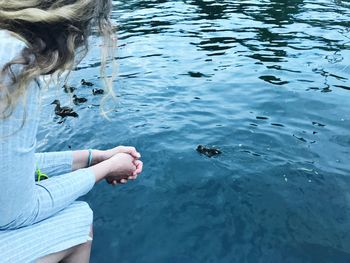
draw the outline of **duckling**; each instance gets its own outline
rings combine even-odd
[[[102,89],[92,89],[92,91],[93,95],[97,95],[104,94],[104,90]]]
[[[77,105],[81,103],[87,102],[87,99],[82,97],[76,97],[78,96],[74,94],[73,97],[73,102],[76,106]]]
[[[198,145],[197,149],[196,149],[198,152],[207,156],[210,157],[220,154],[221,154],[221,151],[215,148],[208,148],[202,145]]]
[[[85,81],[85,79],[82,79],[81,82],[82,85],[87,86],[92,86],[95,85],[91,82]]]
[[[72,93],[77,89],[75,87],[69,86],[66,84],[65,84],[61,87],[63,88],[65,93]]]
[[[54,104],[56,105],[55,110],[55,114],[62,117],[63,118],[67,116],[76,117],[78,117],[78,115],[72,108],[66,107],[61,107],[60,105],[60,101],[56,99],[50,104]]]

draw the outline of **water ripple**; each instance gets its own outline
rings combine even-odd
[[[118,101],[117,106],[110,101],[105,104],[111,111],[109,120],[102,118],[99,110],[100,98],[92,96],[91,89],[80,87],[80,78],[88,79],[100,87],[99,65],[100,43],[94,34],[91,38],[92,47],[88,55],[72,74],[69,85],[78,86],[77,95],[88,97],[88,104],[77,107],[79,118],[67,120],[60,124],[60,120],[54,117],[51,101],[57,97],[66,105],[73,105],[71,97],[58,88],[46,93],[43,99],[43,116],[38,138],[38,150],[64,150],[86,148],[108,148],[119,144],[134,145],[142,152],[145,170],[141,179],[114,190],[103,184],[99,185],[86,198],[94,209],[95,219],[95,233],[92,262],[283,262],[288,258],[289,262],[350,262],[350,238],[346,234],[350,226],[349,178],[350,84],[350,9],[348,1],[270,0],[215,1],[211,0],[155,1],[113,0],[113,18],[118,25],[118,77],[114,83]],[[206,158],[195,151],[198,144],[218,147],[223,153],[213,158]]]

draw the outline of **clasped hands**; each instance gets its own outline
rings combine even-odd
[[[107,170],[105,174],[104,178],[109,184],[116,185],[119,183],[125,183],[129,180],[135,180],[142,171],[143,167],[143,162],[139,159],[141,156],[139,152],[134,147],[128,146],[120,146],[107,150],[93,150],[92,166],[93,165],[103,162],[107,165]]]

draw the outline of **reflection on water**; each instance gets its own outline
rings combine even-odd
[[[258,0],[227,1],[195,0],[171,1],[132,0],[127,1],[114,1],[113,19],[118,23],[118,52],[119,76],[115,83],[119,101],[115,111],[110,114],[111,122],[102,118],[98,111],[99,98],[91,95],[91,89],[80,87],[78,94],[89,98],[88,104],[75,107],[81,117],[58,124],[56,119],[43,119],[39,133],[39,150],[54,150],[88,148],[105,148],[120,144],[133,144],[142,152],[145,169],[143,176],[137,181],[112,189],[102,183],[85,198],[90,202],[95,214],[95,232],[92,262],[350,262],[350,205],[349,194],[350,184],[348,159],[350,142],[349,78],[350,74],[350,7],[348,1]],[[76,86],[82,77],[99,85],[99,42],[92,37],[92,49],[88,56],[76,69],[70,83]],[[218,147],[223,154],[210,158],[199,154],[195,150],[199,144]],[[44,112],[53,112],[51,101],[57,96],[69,104],[68,95],[54,91],[44,97]]]

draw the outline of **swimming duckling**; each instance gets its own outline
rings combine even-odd
[[[81,103],[87,102],[87,99],[82,97],[78,98],[80,97],[76,97],[78,96],[74,94],[73,97],[73,102],[76,106],[77,105]]]
[[[78,117],[78,115],[72,108],[68,107],[61,107],[60,105],[60,101],[56,99],[50,104],[54,104],[56,105],[55,110],[55,114],[62,117],[63,118],[67,116],[76,117]]]
[[[93,95],[97,95],[104,94],[104,90],[102,89],[92,89],[92,91]]]
[[[196,149],[198,152],[207,156],[210,157],[220,154],[221,154],[221,151],[215,148],[208,148],[202,145],[198,145],[197,149]]]
[[[85,79],[82,79],[81,82],[82,85],[87,86],[92,86],[95,85],[91,82],[85,81]]]
[[[77,89],[75,87],[69,86],[66,84],[61,87],[63,88],[65,93],[72,93]]]

